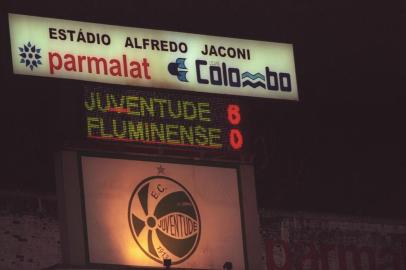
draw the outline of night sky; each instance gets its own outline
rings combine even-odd
[[[253,157],[256,173],[259,206],[264,208],[396,218],[405,216],[406,192],[405,122],[405,39],[406,3],[401,1],[380,2],[336,1],[328,4],[321,0],[299,1],[288,0],[268,1],[142,1],[12,1],[1,1],[1,88],[1,147],[3,153],[1,189],[55,193],[53,155],[69,136],[69,132],[58,124],[65,120],[68,127],[75,124],[63,112],[64,89],[72,87],[72,101],[80,94],[80,83],[63,80],[12,75],[7,12],[110,24],[280,42],[293,43],[300,99],[298,102],[241,98],[241,102],[249,108],[246,121],[251,137],[249,155]]]

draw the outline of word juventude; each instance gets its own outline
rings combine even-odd
[[[177,239],[183,239],[191,236],[192,235],[197,233],[198,229],[198,223],[192,219],[188,216],[182,213],[177,213],[175,214],[171,214],[164,217],[159,220],[158,224],[158,228],[167,234]]]
[[[85,100],[84,104],[87,111],[98,111],[104,113],[109,112],[113,112],[135,116],[139,116],[152,118],[154,117],[174,119],[180,119],[192,121],[197,120],[207,122],[211,122],[210,113],[211,115],[210,104],[206,102],[198,102],[182,100],[174,100],[162,98],[147,97],[128,95],[116,95],[109,93],[92,92],[92,90]]]

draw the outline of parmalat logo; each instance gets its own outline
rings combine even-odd
[[[74,54],[76,53],[65,53],[53,51],[48,53],[48,58],[49,74],[53,75],[60,73],[84,73],[118,77],[127,77],[135,79],[142,79],[151,80],[150,68],[150,64],[147,58],[144,58],[140,60],[131,59],[125,54],[115,58],[108,58],[101,56]],[[21,58],[20,63],[33,70],[44,63],[41,54],[41,49],[29,42],[18,48],[19,55]]]

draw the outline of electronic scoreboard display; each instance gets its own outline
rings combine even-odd
[[[178,94],[162,91],[161,92],[112,86],[85,86],[84,93],[84,104],[86,128],[86,138],[94,140],[104,140],[122,142],[130,144],[164,145],[168,146],[201,149],[210,149],[224,151],[241,151],[244,147],[244,132],[242,128],[244,119],[242,107],[235,99],[231,99],[198,95]]]

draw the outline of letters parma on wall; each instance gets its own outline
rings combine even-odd
[[[93,263],[159,267],[165,258],[171,259],[174,266],[181,268],[220,269],[225,261],[232,261],[235,269],[245,269],[244,250],[239,193],[238,173],[236,168],[168,163],[88,156],[81,157],[83,187],[88,245],[89,262]]]

